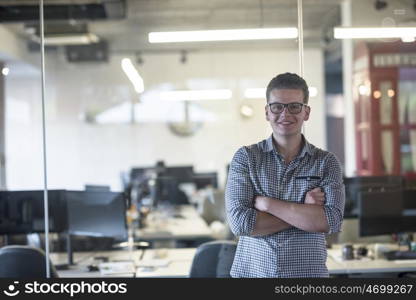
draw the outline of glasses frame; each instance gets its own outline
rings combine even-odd
[[[272,103],[268,103],[269,109],[273,114],[280,114],[286,109],[291,114],[297,114],[301,113],[303,107],[310,107],[307,104],[299,102],[283,103],[278,102],[274,102]],[[300,104],[301,106],[301,107],[300,111],[296,113],[292,113],[289,108],[290,107],[288,106],[292,104]],[[275,113],[271,108],[272,104],[273,106],[274,104],[278,104],[283,105],[283,110],[279,112]]]

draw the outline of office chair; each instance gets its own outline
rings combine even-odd
[[[237,245],[237,243],[233,241],[227,241],[214,241],[201,244],[198,248],[193,260],[190,272],[190,278],[230,278],[230,272],[234,257]]]
[[[0,249],[0,278],[46,278],[46,274],[45,255],[44,251],[38,248],[27,246],[14,245],[12,246],[6,246]],[[54,266],[50,263],[50,274],[51,278],[55,278],[59,277]]]

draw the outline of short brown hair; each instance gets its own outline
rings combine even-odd
[[[273,89],[293,89],[302,90],[304,95],[303,103],[307,104],[309,99],[309,93],[308,86],[305,80],[301,77],[294,73],[287,72],[278,75],[271,80],[268,85],[266,91],[266,98],[268,103],[270,94]]]

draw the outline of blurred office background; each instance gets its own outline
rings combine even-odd
[[[298,38],[265,40],[170,43],[149,43],[149,32],[288,27],[298,27],[297,2],[292,0],[249,0],[227,1],[176,0],[168,1],[120,0],[45,0],[45,92],[47,177],[49,189],[78,191],[95,189],[127,193],[127,198],[128,222],[138,218],[134,211],[149,206],[162,197],[158,184],[177,196],[194,207],[214,233],[213,238],[234,239],[228,232],[223,209],[227,167],[239,146],[252,144],[269,137],[271,130],[264,116],[265,96],[264,89],[272,77],[281,72],[299,72]],[[414,33],[392,38],[335,38],[335,27],[416,27],[416,2],[412,0],[308,0],[303,2],[304,76],[310,88],[311,119],[305,124],[305,136],[312,144],[335,153],[341,162],[346,178],[379,176],[369,188],[379,190],[393,180],[392,190],[412,188],[416,172],[416,87],[416,47]],[[42,130],[39,2],[34,0],[0,0],[0,184],[3,191],[43,190]],[[344,230],[333,242],[359,242],[356,192],[362,188],[360,179],[348,180],[351,198]],[[169,167],[182,169],[182,175],[169,174]],[[198,95],[184,94],[179,91],[200,91]],[[382,236],[381,240],[390,242],[391,236]]]

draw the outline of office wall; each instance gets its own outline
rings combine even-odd
[[[176,89],[197,88],[229,88],[233,90],[233,99],[200,102],[201,107],[217,120],[210,122],[205,122],[201,130],[191,137],[179,137],[170,132],[164,121],[129,124],[93,124],[82,121],[84,113],[110,108],[135,99],[137,95],[121,69],[120,62],[124,56],[113,55],[108,64],[68,64],[60,53],[49,53],[46,62],[47,137],[48,179],[50,188],[83,188],[84,184],[109,184],[115,190],[120,188],[119,172],[134,166],[151,165],[162,158],[169,165],[193,164],[198,172],[215,170],[220,173],[220,184],[224,184],[226,166],[239,146],[254,143],[269,136],[272,132],[264,118],[265,99],[244,100],[243,89],[250,87],[265,87],[270,79],[278,73],[288,71],[297,72],[297,48],[256,51],[212,51],[189,53],[186,64],[181,63],[178,54],[143,55],[144,63],[136,66],[144,79],[146,91],[169,85]],[[7,127],[8,189],[41,188],[40,82],[35,78],[10,77],[6,82],[8,111]],[[318,96],[310,100],[312,115],[306,126],[306,138],[319,147],[325,148],[325,111],[323,98],[324,84],[322,53],[320,49],[305,49],[305,77],[310,85],[318,88]],[[254,110],[254,116],[250,119],[243,119],[238,111],[242,103],[250,104]],[[26,88],[19,88],[23,82]]]

